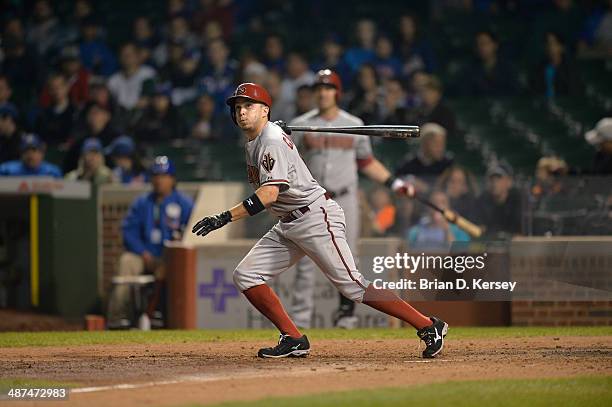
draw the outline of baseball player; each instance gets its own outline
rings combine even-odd
[[[258,356],[264,358],[279,358],[291,356],[305,356],[311,351],[309,342],[289,317],[278,297],[266,283],[290,267],[305,255],[312,259],[339,291],[350,300],[364,303],[378,310],[407,322],[417,329],[417,335],[427,344],[422,357],[433,358],[442,350],[448,325],[438,318],[425,316],[390,291],[377,289],[359,273],[347,242],[343,210],[316,181],[301,158],[295,145],[277,124],[269,122],[271,99],[267,91],[257,84],[245,83],[239,85],[232,96],[227,99],[232,118],[246,136],[246,161],[249,181],[256,190],[253,194],[232,208],[217,215],[205,217],[193,226],[192,233],[203,236],[231,222],[260,213],[266,209],[280,221],[258,241],[236,268],[233,275],[234,282],[250,303],[272,322],[281,331],[277,346],[258,350]],[[414,192],[413,186],[395,178],[391,183],[393,191],[411,196]]]
[[[340,206],[344,211],[347,241],[358,267],[358,240],[360,228],[358,189],[358,169],[369,178],[380,183],[393,182],[391,174],[373,155],[369,137],[361,135],[314,133],[292,133],[292,139],[299,148],[305,162],[317,181]],[[290,124],[297,126],[312,126],[327,127],[356,126],[364,124],[362,120],[339,108],[338,101],[341,97],[342,85],[340,77],[334,72],[328,69],[318,71],[313,84],[317,108],[294,119]],[[315,263],[306,256],[297,262],[295,283],[293,289],[293,301],[290,314],[299,327],[310,328],[311,320],[314,309]],[[354,315],[355,303],[340,294],[340,307],[333,317],[335,327],[352,328],[356,327],[357,319]]]

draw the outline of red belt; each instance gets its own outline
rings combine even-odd
[[[298,219],[298,218],[292,213],[296,211],[292,211],[292,212],[286,215],[279,220],[283,223],[288,223]],[[302,213],[302,215],[303,215],[310,211],[310,209],[309,205],[298,209],[296,210]],[[331,195],[327,192],[326,191],[324,195],[326,200],[327,200],[331,199]]]

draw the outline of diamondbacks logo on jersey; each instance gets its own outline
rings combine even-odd
[[[247,165],[247,175],[249,183],[257,187],[261,186],[260,185],[260,179],[259,170],[258,168],[253,166]]]
[[[267,172],[271,172],[273,168],[276,161],[271,155],[270,153],[266,153],[263,158],[261,163],[263,167]]]

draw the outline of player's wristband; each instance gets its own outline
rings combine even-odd
[[[392,188],[392,186],[394,182],[397,178],[395,176],[391,175],[390,175],[388,179],[384,182],[384,185],[389,188]]]
[[[256,193],[254,193],[248,198],[243,201],[243,204],[247,211],[251,216],[255,215],[264,210],[265,208],[263,204],[259,198]]]

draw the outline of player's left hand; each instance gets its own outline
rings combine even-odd
[[[406,197],[413,198],[415,195],[415,186],[410,182],[403,180],[400,178],[395,178],[392,183],[390,187],[392,191],[399,195],[408,196]]]
[[[277,125],[282,129],[285,134],[290,135],[291,135],[291,130],[286,122],[282,120],[279,120],[272,122]]]
[[[194,233],[199,236],[205,236],[212,231],[220,228],[224,226],[231,221],[231,212],[227,211],[220,214],[213,216],[209,216],[204,218],[195,224],[192,229],[192,233]]]

